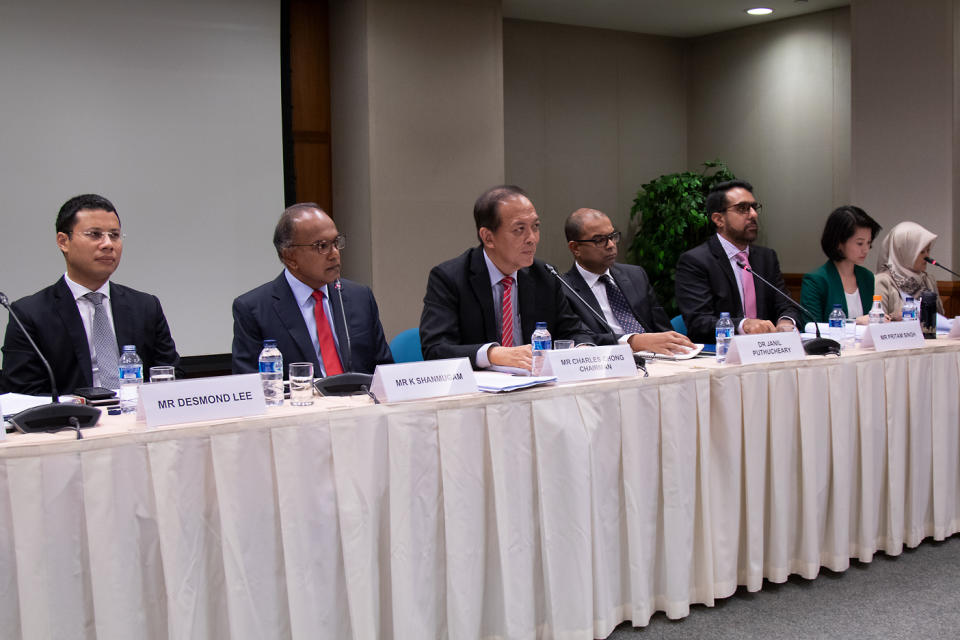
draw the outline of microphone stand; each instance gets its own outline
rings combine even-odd
[[[9,421],[21,433],[43,432],[65,428],[76,428],[79,438],[79,429],[94,426],[102,413],[99,408],[82,405],[60,403],[54,374],[48,362],[12,308],[6,295],[0,292],[0,305],[7,309],[11,318],[13,318],[46,369],[51,387],[51,404],[25,409],[10,417]]]
[[[553,265],[544,262],[544,265],[549,272],[588,309],[589,309],[602,325],[606,327],[611,334],[616,334],[606,319],[591,306],[587,302],[578,292],[561,277]],[[646,361],[644,357],[634,352],[633,356],[636,366],[643,371],[645,377],[649,376],[645,363]]]
[[[751,274],[794,305],[814,321],[815,332],[817,337],[804,343],[804,350],[809,355],[829,355],[831,354],[839,356],[841,352],[841,346],[837,341],[827,338],[822,338],[815,316],[804,307],[767,280],[758,274],[750,267],[738,260],[736,264],[744,271]]]
[[[363,373],[353,372],[352,359],[352,347],[342,294],[342,287],[339,277],[333,285],[337,293],[344,329],[344,335],[346,342],[346,356],[344,360],[346,367],[345,373],[324,377],[314,381],[314,387],[321,396],[350,395],[358,392],[362,392],[373,398],[376,404],[380,402],[370,393],[369,389],[372,383],[372,375]]]
[[[923,259],[928,263],[937,266],[945,270],[954,276],[960,279],[960,274],[954,271],[939,263],[938,261],[927,256]]]

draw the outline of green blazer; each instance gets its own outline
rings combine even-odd
[[[817,316],[817,322],[827,322],[834,304],[840,304],[849,318],[845,294],[840,276],[835,265],[832,261],[828,261],[813,272],[805,274],[802,279],[801,302],[809,311]],[[874,293],[874,276],[872,272],[865,268],[855,265],[854,272],[864,313],[870,310]]]

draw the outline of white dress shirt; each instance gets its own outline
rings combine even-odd
[[[83,296],[94,291],[72,280],[68,275],[64,274],[65,282],[73,295],[83,324],[92,364],[97,362],[96,353],[92,335],[95,311],[95,304]],[[105,295],[102,304],[107,316],[110,327],[116,339],[116,333],[112,313],[112,308],[110,296],[110,285],[108,281],[94,292]],[[93,375],[93,386],[102,386],[98,371],[94,368]],[[122,344],[117,346],[122,349]]]

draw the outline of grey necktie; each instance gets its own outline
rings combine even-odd
[[[119,389],[118,354],[117,342],[106,311],[103,306],[104,294],[96,292],[90,292],[83,296],[95,305],[95,309],[92,332],[92,339],[95,352],[95,359],[92,364],[95,379],[99,373],[99,385],[109,389]]]
[[[604,274],[601,278],[605,286],[607,294],[608,301],[618,323],[626,334],[639,333],[644,333],[644,329],[636,319],[624,295],[610,275]]]

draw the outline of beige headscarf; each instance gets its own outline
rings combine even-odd
[[[895,225],[883,240],[878,260],[877,273],[888,272],[898,288],[909,296],[917,297],[920,291],[926,288],[924,274],[913,270],[913,266],[921,251],[936,240],[937,236],[917,223],[906,221]]]

